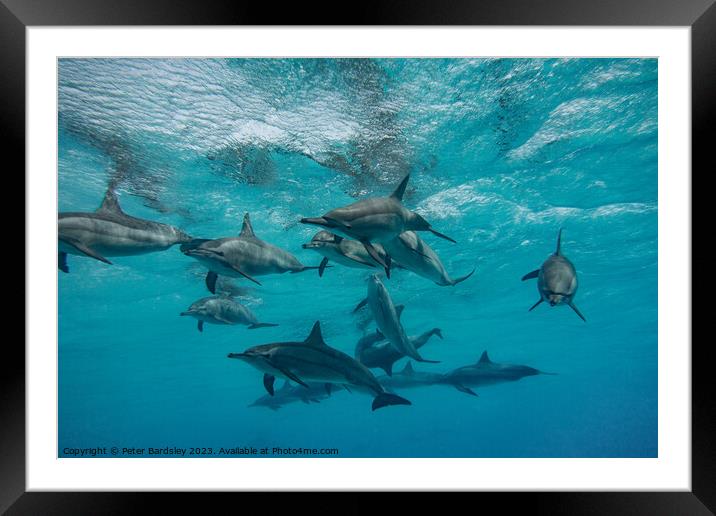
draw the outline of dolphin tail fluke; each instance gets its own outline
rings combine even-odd
[[[535,308],[544,301],[540,298],[535,304],[530,307],[528,311],[532,311]]]
[[[216,294],[216,284],[218,277],[218,276],[215,272],[211,271],[209,271],[206,276],[205,281],[207,288],[212,294]]]
[[[197,328],[199,332],[203,332],[204,322],[204,321],[199,320],[197,326]]]
[[[384,392],[375,397],[372,404],[372,410],[374,411],[378,409],[386,406],[397,405],[413,405],[410,401],[397,395],[385,392]]]
[[[473,396],[477,397],[479,395],[478,394],[468,387],[465,386],[461,384],[455,384],[455,388],[459,391],[467,394]]]
[[[256,323],[248,326],[248,329],[255,329],[267,327],[274,327],[279,326],[278,324],[270,323]]]
[[[466,280],[474,274],[476,270],[476,268],[472,268],[474,269],[468,274],[458,278],[452,280],[451,285],[454,286]]]
[[[523,281],[530,279],[533,279],[538,278],[539,273],[539,269],[532,271],[524,275],[521,279]]]
[[[59,252],[58,255],[58,269],[66,273],[69,273],[69,268],[67,264],[67,253],[63,252]]]
[[[574,304],[570,302],[569,305],[581,319],[585,322],[586,322],[586,319],[580,311]]]
[[[324,257],[321,262],[318,268],[318,271],[319,277],[322,277],[324,273],[329,260],[327,257]]]
[[[428,230],[429,231],[435,235],[441,238],[449,241],[453,243],[457,243],[455,240],[448,236],[444,234],[437,231],[431,227],[429,227]]]

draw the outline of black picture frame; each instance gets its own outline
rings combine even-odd
[[[692,32],[692,168],[705,174],[716,169],[711,149],[716,135],[714,115],[716,99],[716,7],[713,0],[455,0],[448,2],[417,0],[386,1],[382,3],[362,2],[341,10],[302,3],[267,4],[221,0],[125,0],[120,3],[91,0],[0,0],[0,61],[3,71],[0,83],[0,115],[5,157],[17,157],[13,171],[25,168],[25,28],[29,26],[98,25],[357,25],[466,25],[691,26]],[[474,493],[465,495],[500,504],[501,511],[528,510],[534,514],[601,514],[698,515],[716,512],[716,434],[713,396],[715,384],[710,372],[713,355],[709,341],[672,343],[692,347],[692,492],[516,493]],[[147,506],[147,497],[161,504],[165,513],[178,503],[185,510],[195,506],[205,508],[205,499],[186,493],[25,493],[25,352],[18,340],[5,339],[3,352],[0,399],[0,512],[11,514],[87,514],[136,512]],[[350,494],[352,512],[361,511],[362,504],[376,506],[371,502]],[[224,499],[234,494],[214,494]]]

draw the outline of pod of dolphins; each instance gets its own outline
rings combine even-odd
[[[179,315],[195,318],[200,333],[206,324],[247,326],[249,330],[278,325],[260,321],[253,312],[233,298],[230,292],[216,288],[220,278],[244,278],[260,286],[258,276],[302,272],[316,268],[322,277],[330,261],[343,266],[364,269],[382,269],[389,280],[393,269],[406,269],[441,286],[453,286],[471,277],[476,269],[461,277],[451,278],[437,254],[416,232],[426,231],[454,243],[453,239],[435,229],[421,216],[403,206],[402,201],[409,179],[408,173],[390,196],[369,198],[327,212],[321,217],[301,218],[300,223],[324,227],[302,248],[314,250],[323,257],[319,266],[305,266],[292,253],[257,238],[247,212],[239,235],[214,239],[193,238],[173,226],[133,217],[123,213],[113,188],[108,190],[100,207],[95,212],[65,212],[58,215],[58,268],[68,274],[67,254],[90,257],[111,265],[110,257],[136,255],[165,250],[178,243],[182,253],[197,260],[207,271],[205,283],[212,296],[199,299]],[[330,346],[324,340],[318,320],[305,340],[258,345],[239,353],[229,353],[228,358],[241,360],[263,373],[263,385],[268,394],[249,406],[264,406],[275,410],[290,402],[317,402],[330,396],[336,385],[373,396],[372,410],[393,405],[411,405],[410,401],[396,394],[394,390],[433,385],[449,385],[466,394],[478,396],[471,388],[545,373],[527,366],[493,363],[485,351],[476,363],[445,373],[416,372],[410,362],[396,375],[392,366],[403,357],[419,362],[438,363],[424,358],[419,351],[433,335],[443,339],[442,329],[434,328],[418,336],[408,337],[401,321],[404,306],[395,304],[378,274],[373,273],[367,280],[367,294],[354,311],[367,307],[377,330],[359,340],[353,357]],[[521,280],[536,279],[540,298],[528,311],[546,301],[550,306],[567,305],[586,322],[574,301],[577,289],[577,275],[574,266],[561,252],[561,228],[555,252],[537,269],[525,275]],[[370,368],[381,368],[386,374],[376,377]],[[284,379],[283,387],[274,389],[276,377]]]

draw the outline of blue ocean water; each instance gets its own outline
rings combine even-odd
[[[250,212],[257,237],[290,251],[306,265],[318,265],[322,256],[301,248],[318,230],[297,222],[365,197],[388,195],[406,172],[412,175],[403,203],[459,242],[455,245],[423,232],[453,277],[477,271],[457,287],[441,287],[408,271],[396,270],[385,283],[395,303],[407,306],[401,320],[410,336],[439,326],[445,338],[432,340],[420,351],[438,364],[412,363],[417,371],[443,372],[476,362],[485,349],[494,362],[521,364],[556,373],[476,388],[477,398],[447,386],[431,386],[398,392],[413,403],[371,411],[371,397],[339,390],[320,403],[291,403],[276,411],[248,405],[265,394],[260,372],[226,356],[257,344],[305,339],[315,321],[320,319],[326,343],[351,355],[358,340],[375,326],[350,312],[365,295],[367,271],[334,265],[320,279],[316,271],[261,277],[262,287],[236,279],[238,299],[275,328],[207,325],[201,334],[195,320],[178,316],[194,301],[207,295],[203,267],[174,247],[160,253],[114,258],[111,266],[89,258],[69,256],[70,274],[59,273],[59,456],[71,456],[79,448],[158,448],[338,448],[338,457],[653,457],[657,455],[657,65],[656,59],[60,59],[59,64],[59,211],[96,210],[109,184],[116,185],[120,203],[127,214],[174,225],[199,238],[238,236],[244,212]],[[568,307],[531,306],[539,297],[534,281],[519,281],[554,252],[558,228],[563,228],[562,251],[576,266],[580,283],[575,302],[588,321],[583,323]]]

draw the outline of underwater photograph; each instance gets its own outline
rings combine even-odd
[[[58,457],[254,458],[271,457],[362,458],[637,458],[658,456],[658,280],[658,59],[592,58],[60,58],[58,65]]]

